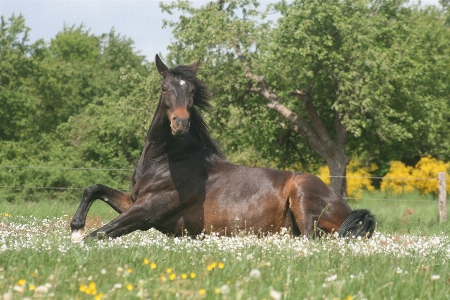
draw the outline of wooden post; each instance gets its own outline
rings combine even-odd
[[[438,173],[439,187],[438,193],[439,201],[439,211],[440,221],[441,223],[447,221],[447,206],[446,179],[446,172],[440,172]]]

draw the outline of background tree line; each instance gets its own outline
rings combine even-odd
[[[375,162],[379,167],[373,174],[381,177],[389,171],[389,161],[396,159],[412,166],[427,154],[444,161],[450,161],[450,35],[446,2],[443,10],[405,5],[405,1],[375,1],[305,0],[275,3],[266,9],[253,0],[215,1],[196,9],[187,1],[179,1],[160,6],[164,12],[182,11],[178,21],[166,22],[166,26],[172,27],[175,40],[166,59],[171,65],[191,63],[202,58],[200,75],[211,88],[215,109],[208,117],[213,135],[218,139],[231,160],[237,163],[315,172],[325,163],[329,168],[332,187],[346,195],[345,168],[352,158],[367,166]],[[96,171],[95,168],[132,169],[139,158],[143,143],[158,97],[160,79],[153,65],[133,49],[133,42],[113,31],[96,37],[82,26],[66,27],[48,43],[41,40],[30,45],[24,18],[20,16],[2,17],[0,31],[0,178],[2,186],[39,186],[84,187],[98,182],[127,190],[132,171]],[[52,190],[43,193],[31,188],[22,189],[4,188],[0,198],[9,200],[20,199],[37,200],[40,196],[78,198],[80,191],[62,193]],[[64,169],[7,168],[4,166],[56,166]],[[73,172],[67,169],[80,167],[95,169]]]

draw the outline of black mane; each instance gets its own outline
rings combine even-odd
[[[196,77],[196,71],[191,66],[181,65],[169,70],[171,76],[190,82],[194,85],[195,89],[193,104],[190,115],[192,127],[190,132],[198,135],[203,147],[219,157],[220,158],[226,158],[215,141],[210,136],[208,130],[209,129],[201,113],[202,112],[210,112],[212,108],[211,104],[209,103],[211,96],[208,88],[201,80]]]

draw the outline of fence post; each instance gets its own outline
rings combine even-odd
[[[438,193],[439,201],[439,213],[440,221],[441,223],[447,221],[447,207],[446,178],[446,172],[440,172],[438,173],[439,187]]]

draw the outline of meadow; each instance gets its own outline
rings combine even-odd
[[[353,208],[368,208],[378,217],[378,226],[373,239],[337,239],[332,236],[314,240],[293,238],[286,232],[260,238],[245,234],[225,238],[210,235],[195,237],[168,237],[156,231],[138,232],[113,240],[71,242],[69,223],[78,203],[43,201],[38,203],[30,202],[0,203],[0,299],[230,299],[450,299],[450,223],[439,224],[437,201],[414,201],[390,200],[378,200],[384,196],[371,193],[363,196],[361,201],[350,203]],[[91,207],[86,229],[91,230],[115,217],[116,213],[103,203],[97,202]],[[408,197],[414,199],[421,195],[415,194]]]

